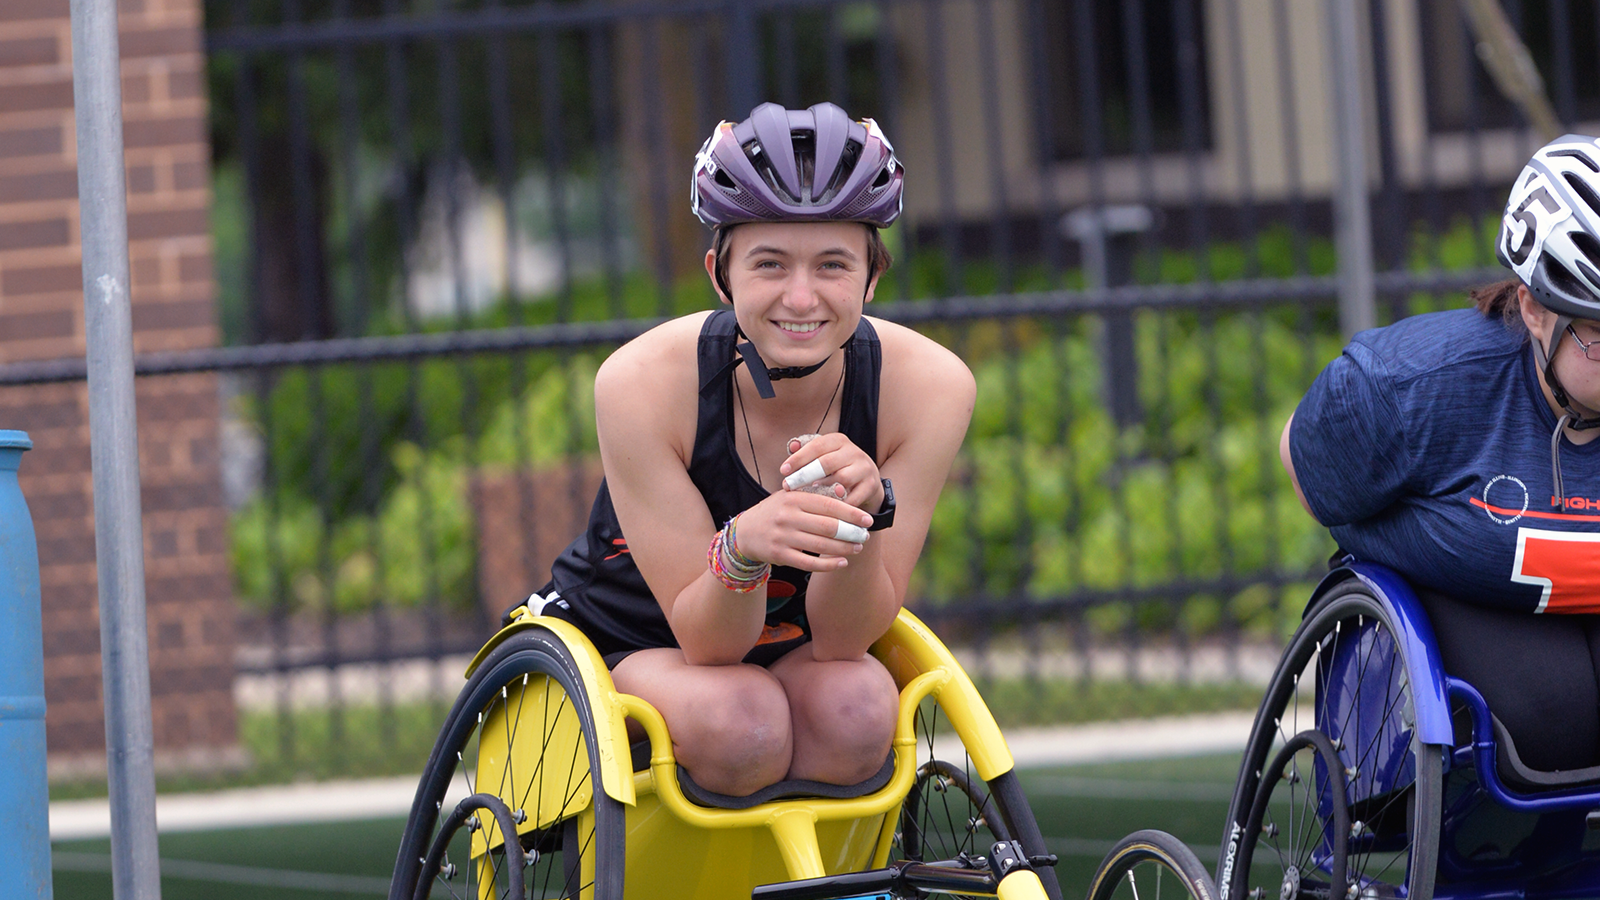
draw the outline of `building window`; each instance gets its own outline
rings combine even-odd
[[[1474,50],[1475,41],[1458,0],[1419,0],[1427,81],[1427,111],[1430,130],[1439,132],[1515,127],[1523,122],[1514,105],[1502,95]],[[1508,17],[1519,32],[1541,74],[1557,115],[1568,123],[1600,118],[1600,60],[1593,51],[1600,32],[1595,3],[1566,0],[1517,0],[1506,5]]]
[[[1051,157],[1059,161],[1081,158],[1092,153],[1091,116],[1099,115],[1102,150],[1107,155],[1206,149],[1211,146],[1210,102],[1207,93],[1204,3],[1199,0],[1144,0],[1140,3],[1107,3],[1090,0],[1038,0],[1043,62],[1050,118]],[[1084,47],[1092,56],[1095,85],[1089,84],[1084,72]],[[1085,17],[1088,21],[1089,40],[1083,40]]]

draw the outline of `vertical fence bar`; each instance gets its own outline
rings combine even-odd
[[[117,9],[114,0],[72,0],[70,7],[74,75],[73,84],[76,133],[98,593],[100,616],[114,895],[117,900],[160,900],[160,877],[156,827],[153,747],[135,398]]]
[[[1375,326],[1375,290],[1366,162],[1367,144],[1367,123],[1362,95],[1364,80],[1361,62],[1360,27],[1357,0],[1329,0],[1329,55],[1332,67],[1334,131],[1338,161],[1335,201],[1336,240],[1338,264],[1340,326],[1346,337]]]

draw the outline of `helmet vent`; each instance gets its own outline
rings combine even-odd
[[[1570,300],[1587,301],[1594,299],[1594,292],[1586,286],[1564,265],[1549,253],[1542,253],[1539,260],[1539,268],[1543,270],[1543,282],[1557,294]]]
[[[1565,172],[1563,177],[1572,189],[1590,208],[1594,215],[1600,216],[1600,197],[1584,179],[1570,172]]]
[[[1587,259],[1589,264],[1600,270],[1600,241],[1587,231],[1576,230],[1569,233],[1569,238],[1572,242]],[[1600,278],[1596,278],[1595,283],[1600,286]]]
[[[1600,164],[1598,164],[1587,154],[1580,150],[1571,148],[1552,151],[1547,155],[1554,157],[1568,157],[1573,158],[1581,162],[1593,172],[1600,173]]]

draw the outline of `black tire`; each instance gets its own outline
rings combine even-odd
[[[931,863],[960,857],[986,857],[996,840],[1019,840],[1028,856],[1043,856],[1049,852],[1014,771],[1004,773],[985,784],[971,769],[971,760],[963,753],[959,759],[940,759],[935,756],[935,739],[945,751],[945,741],[955,733],[935,703],[926,700],[916,713],[915,730],[919,741],[917,779],[903,804],[890,853],[890,861],[911,860]],[[1051,900],[1061,900],[1061,890],[1053,868],[1040,867],[1038,874]]]
[[[1217,893],[1203,865],[1185,844],[1169,833],[1156,830],[1142,830],[1128,835],[1115,844],[1096,870],[1088,895],[1088,900],[1159,900],[1181,896],[1199,900],[1214,900]]]
[[[1359,887],[1363,897],[1431,900],[1436,873],[1442,806],[1442,747],[1418,742],[1405,650],[1384,610],[1361,581],[1352,578],[1333,587],[1309,609],[1275,670],[1248,741],[1230,806],[1218,868],[1218,887],[1224,900],[1246,898],[1246,873],[1237,865],[1239,848],[1248,837],[1249,817],[1257,796],[1262,771],[1278,748],[1302,731],[1319,730],[1333,740],[1349,782],[1351,820],[1364,823],[1363,833],[1350,839],[1347,884]],[[1320,722],[1320,710],[1334,669],[1357,674],[1361,684],[1336,721]],[[1354,722],[1382,721],[1384,726],[1365,740],[1343,741]],[[1385,771],[1396,780],[1382,793],[1369,789],[1377,777],[1380,751],[1392,753]],[[1348,692],[1348,684],[1337,680],[1333,685]],[[1314,687],[1315,695],[1307,695],[1301,685]]]
[[[541,797],[515,796],[515,789],[485,784],[482,791],[500,796],[512,815],[543,802],[548,809],[551,795],[560,794],[547,826],[520,835],[529,863],[522,876],[527,889],[521,896],[575,898],[581,893],[596,900],[622,900],[624,859],[624,808],[602,790],[594,714],[567,646],[552,633],[536,626],[510,635],[476,668],[451,710],[425,767],[401,842],[389,895],[390,900],[466,896],[438,877],[423,881],[425,856],[451,822],[441,819],[441,807],[453,784],[466,794],[478,794],[474,771],[482,723],[504,713],[509,724],[502,742],[533,751],[535,759],[543,759],[543,745],[556,725],[581,728],[588,766],[552,767],[563,781]],[[548,692],[528,690],[541,676],[548,679]],[[507,769],[512,785],[533,780],[516,774],[513,767]],[[583,813],[593,808],[593,828],[584,827]],[[595,874],[592,882],[584,882],[580,874],[585,867]]]
[[[1264,771],[1235,860],[1236,883],[1244,885],[1234,896],[1305,898],[1317,900],[1345,900],[1350,827],[1346,780],[1337,750],[1323,733],[1311,729],[1291,738]]]

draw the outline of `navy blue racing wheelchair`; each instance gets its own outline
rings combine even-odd
[[[1425,607],[1404,579],[1383,566],[1346,559],[1319,584],[1272,678],[1248,740],[1223,835],[1216,880],[1222,900],[1501,898],[1600,897],[1600,768],[1554,773],[1531,771],[1519,761],[1510,740],[1476,687],[1444,672]]]

